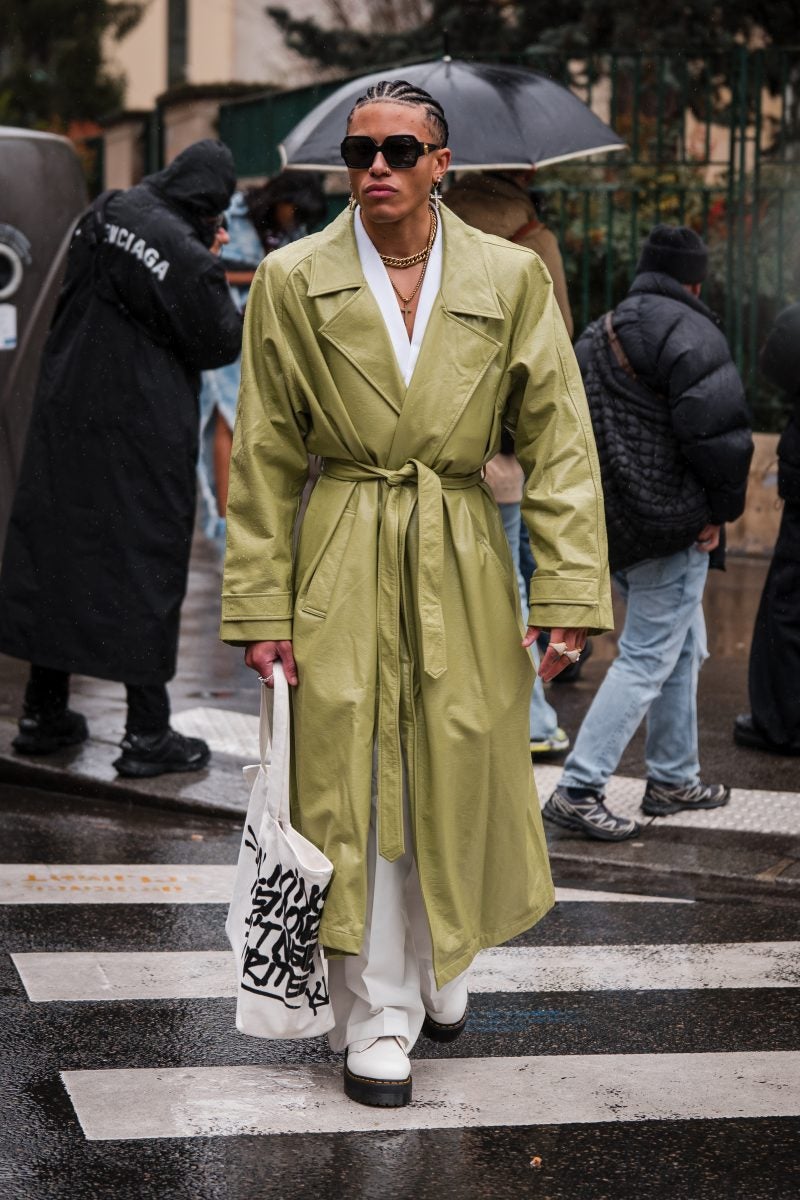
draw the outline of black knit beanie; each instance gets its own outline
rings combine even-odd
[[[635,274],[657,272],[668,274],[680,283],[689,284],[701,283],[705,280],[708,266],[708,251],[702,239],[690,227],[658,225],[653,228],[643,246]]]

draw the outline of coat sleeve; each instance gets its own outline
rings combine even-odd
[[[748,408],[741,380],[722,333],[714,328],[712,336],[698,337],[698,325],[691,312],[672,324],[659,352],[659,368],[666,381],[673,430],[683,453],[707,494],[712,524],[720,524],[737,519],[743,511],[753,445]]]
[[[293,610],[292,559],[293,531],[308,470],[308,457],[304,439],[308,426],[307,413],[295,399],[292,359],[283,334],[286,318],[283,306],[285,284],[266,262],[259,268],[250,291],[245,322],[241,379],[233,443],[227,515],[227,544],[223,585],[221,639],[232,644],[291,639]]]
[[[548,277],[537,260],[531,260],[524,304],[513,332],[509,367],[513,383],[504,414],[504,424],[515,433],[515,450],[526,477],[522,508],[537,565],[530,591],[530,624],[542,627],[588,627],[596,633],[613,627],[604,509],[597,451],[580,374]]]
[[[181,287],[179,296],[172,295],[165,307],[164,316],[170,331],[170,341],[184,364],[192,370],[211,370],[236,360],[241,349],[242,333],[242,318],[232,298],[221,263],[209,254],[207,264]]]

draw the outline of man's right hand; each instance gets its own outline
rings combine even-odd
[[[297,668],[293,654],[292,644],[290,640],[256,642],[248,644],[245,651],[245,664],[256,672],[265,680],[268,687],[273,687],[273,664],[280,659],[283,666],[287,681],[291,686],[296,686],[298,682]]]

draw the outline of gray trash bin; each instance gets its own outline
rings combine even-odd
[[[49,134],[0,126],[0,554],[19,472],[44,343],[62,279],[72,226],[87,202],[86,185],[80,162],[69,140]]]

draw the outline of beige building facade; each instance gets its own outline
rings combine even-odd
[[[150,0],[141,21],[123,40],[106,39],[105,56],[110,68],[125,75],[127,110],[151,110],[160,95],[180,82],[196,85],[225,83],[233,81],[284,87],[300,86],[313,80],[318,74],[309,62],[287,49],[279,29],[265,12],[266,0]],[[324,17],[326,6],[318,0],[290,0],[293,17]]]
[[[306,60],[287,49],[280,30],[265,12],[265,0],[149,0],[140,23],[120,41],[107,37],[104,56],[109,69],[123,76],[126,82],[125,109],[104,130],[104,183],[106,187],[126,187],[139,180],[144,170],[147,118],[163,95],[183,84],[204,88],[203,94],[181,99],[175,96],[162,106],[163,156],[167,162],[193,141],[216,134],[219,104],[227,84],[240,83],[283,88],[302,86],[319,78],[319,72]],[[326,6],[318,0],[291,0],[292,15],[324,17]]]

